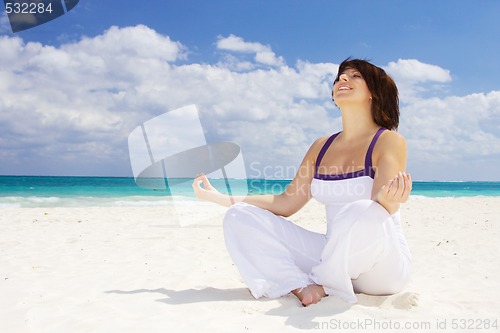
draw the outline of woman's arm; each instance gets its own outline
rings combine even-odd
[[[270,211],[275,214],[287,217],[295,213],[300,209],[311,199],[310,184],[314,175],[314,170],[316,158],[325,138],[322,138],[315,141],[306,154],[293,180],[287,187],[283,193],[274,195],[230,196],[219,192],[211,185],[206,176],[202,175],[198,176],[194,181],[192,186],[197,198],[213,202],[221,205],[228,206],[238,202],[245,202]]]
[[[411,176],[405,173],[406,167],[406,143],[404,138],[399,133],[395,132],[385,131],[380,137],[375,148],[373,165],[375,169],[375,177],[372,192],[372,199],[382,205],[390,214],[394,214],[399,208],[401,203],[407,202],[412,186]]]

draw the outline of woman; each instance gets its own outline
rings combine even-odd
[[[306,154],[295,177],[282,194],[230,197],[217,191],[202,174],[192,182],[196,197],[231,207],[224,218],[224,234],[228,251],[254,297],[265,296],[275,298],[292,292],[305,306],[316,303],[328,295],[336,295],[351,303],[356,302],[355,292],[377,295],[393,294],[402,290],[409,279],[411,262],[408,247],[400,225],[399,206],[408,199],[412,184],[411,176],[406,173],[406,144],[404,138],[396,132],[399,122],[399,103],[397,87],[384,70],[363,60],[349,58],[342,62],[333,86],[332,97],[342,113],[342,131],[331,136],[320,138],[314,142]],[[327,235],[312,232],[297,226],[285,218],[301,209],[313,197],[326,205],[327,223]]]

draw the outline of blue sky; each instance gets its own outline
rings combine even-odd
[[[137,125],[169,110],[193,103],[199,107],[208,139],[234,141],[240,145],[246,161],[255,162],[251,170],[266,167],[277,178],[283,169],[298,164],[313,139],[339,130],[339,113],[329,100],[329,85],[339,63],[348,56],[367,58],[388,71],[400,86],[402,119],[400,131],[408,139],[409,169],[418,180],[500,180],[495,172],[500,164],[500,96],[499,78],[500,1],[353,1],[342,3],[334,1],[150,1],[146,2],[81,0],[77,7],[62,17],[35,28],[14,34],[10,30],[4,11],[0,17],[0,130],[0,174],[98,175],[131,176],[126,137]]]

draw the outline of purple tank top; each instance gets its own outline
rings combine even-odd
[[[375,175],[372,164],[372,155],[374,148],[375,144],[382,133],[387,128],[380,128],[376,133],[373,138],[368,148],[365,158],[365,165],[364,169],[352,172],[341,174],[322,174],[318,173],[318,168],[321,161],[330,145],[340,132],[336,133],[329,137],[319,152],[315,167],[315,173],[314,178],[322,180],[340,180],[354,178],[364,176],[368,176],[373,179]]]

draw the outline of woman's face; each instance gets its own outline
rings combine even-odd
[[[367,103],[369,106],[371,102],[371,93],[368,88],[366,82],[359,71],[353,68],[348,67],[339,75],[339,80],[335,82],[333,87],[332,96],[336,104],[341,107],[347,103]]]

